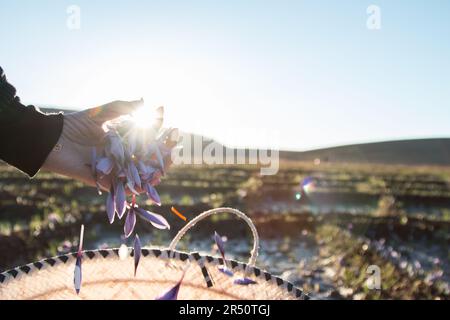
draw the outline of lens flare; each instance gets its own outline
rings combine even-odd
[[[132,114],[131,118],[137,127],[142,128],[149,128],[155,126],[157,126],[157,123],[161,121],[162,114],[161,116],[162,112],[160,108],[156,109],[149,107],[144,106]]]
[[[315,184],[313,178],[311,177],[307,177],[302,181],[301,186],[302,188],[306,194],[310,194],[310,193],[314,192],[315,188]]]

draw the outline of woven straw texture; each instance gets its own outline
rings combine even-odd
[[[69,254],[47,259],[10,270],[0,274],[0,299],[112,299],[154,299],[162,294],[175,285],[182,275],[183,269],[187,270],[179,292],[178,299],[197,299],[201,300],[222,299],[242,300],[249,299],[262,300],[285,299],[309,299],[305,294],[290,283],[257,268],[249,267],[245,264],[231,260],[227,261],[227,265],[232,269],[236,277],[244,277],[244,271],[247,266],[247,276],[258,283],[246,286],[233,284],[233,279],[218,271],[218,266],[223,264],[223,259],[219,258],[192,253],[154,249],[142,249],[142,254],[136,277],[134,275],[133,249],[129,248],[130,255],[124,259],[119,259],[119,249],[83,251],[82,262],[83,281],[79,295],[75,293],[73,282],[76,254]]]

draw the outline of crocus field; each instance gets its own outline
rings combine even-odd
[[[222,206],[233,207],[246,213],[254,222],[261,236],[261,245],[257,265],[294,283],[314,297],[324,299],[450,299],[450,293],[450,167],[427,167],[357,164],[345,165],[341,164],[283,163],[277,175],[261,176],[256,166],[173,166],[161,180],[158,190],[162,205],[158,206],[145,197],[137,197],[137,204],[165,218],[170,225],[170,230],[160,230],[147,223],[136,224],[135,231],[139,235],[142,246],[167,246],[176,233],[186,222],[173,212],[172,206],[189,221],[204,210]],[[98,195],[96,189],[70,179],[42,171],[32,180],[3,162],[0,166],[0,271],[47,257],[77,251],[81,224],[85,225],[83,249],[118,247],[124,244],[133,247],[134,237],[125,238],[123,223],[109,224],[105,206],[107,194]],[[214,240],[215,231],[223,237],[227,257],[246,261],[251,247],[248,227],[231,216],[223,215],[200,222],[180,243],[179,249],[221,255]],[[380,290],[369,286],[368,280],[371,276],[371,265],[380,268]]]

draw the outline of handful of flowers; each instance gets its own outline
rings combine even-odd
[[[139,207],[136,203],[136,197],[144,193],[155,205],[161,205],[161,200],[155,188],[160,182],[165,173],[171,164],[171,151],[176,146],[178,138],[178,129],[168,129],[162,130],[163,114],[164,110],[161,106],[157,111],[157,117],[155,122],[152,126],[145,128],[138,128],[132,119],[123,119],[116,122],[107,124],[104,148],[92,148],[91,170],[100,194],[100,181],[110,180],[110,187],[106,202],[106,211],[110,224],[114,222],[116,215],[119,220],[127,213],[124,226],[124,236],[129,237],[132,233],[136,223],[136,215],[151,223],[155,227],[161,229],[171,229],[165,217]],[[127,201],[127,197],[131,197],[131,201]]]

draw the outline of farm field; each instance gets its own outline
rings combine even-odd
[[[282,164],[277,175],[261,177],[257,167],[245,166],[180,166],[172,168],[158,188],[163,203],[162,207],[151,207],[145,203],[139,204],[165,216],[171,225],[170,232],[155,229],[143,223],[137,224],[137,230],[145,245],[166,246],[185,222],[170,212],[171,205],[175,207],[189,219],[207,209],[222,206],[235,207],[249,215],[255,223],[262,238],[258,265],[291,281],[315,297],[326,299],[450,299],[450,258],[448,248],[450,241],[450,166],[421,166],[315,163],[290,161]],[[85,249],[117,247],[124,243],[130,246],[132,241],[121,238],[123,223],[109,224],[105,211],[105,195],[99,196],[93,188],[63,177],[41,172],[32,180],[12,167],[0,163],[0,271],[43,258],[76,250],[80,223],[86,226]],[[211,236],[215,230],[228,238],[226,244],[228,257],[246,261],[250,247],[250,235],[244,224],[237,224],[234,218],[226,215],[202,222],[180,243],[179,249],[215,253]],[[381,289],[369,289],[366,282],[369,276],[367,267],[377,265],[381,272]]]

